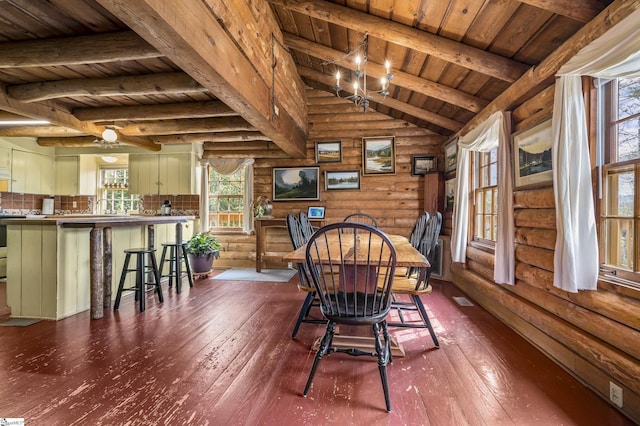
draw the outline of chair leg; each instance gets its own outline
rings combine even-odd
[[[314,300],[315,296],[315,292],[309,292],[306,297],[301,308],[298,316],[297,321],[293,330],[291,338],[295,339],[298,331],[303,320],[308,314],[311,305]]]
[[[164,275],[163,274],[163,270],[165,263],[166,258],[167,246],[163,246],[160,263],[160,276]],[[171,277],[169,280],[168,287],[171,287]]]
[[[189,285],[191,288],[194,286],[192,272],[191,274],[191,269],[188,256],[187,255],[186,246],[182,244],[181,248],[185,266],[186,271],[189,283]]]
[[[328,321],[326,331],[323,337],[315,356],[313,365],[308,378],[303,394],[305,396],[307,395],[316,372],[316,370],[323,356],[328,353],[331,347],[331,343],[333,339],[333,335],[335,331],[335,323],[331,321]]]
[[[391,406],[386,368],[386,367],[390,352],[389,347],[389,341],[386,339],[383,347],[380,336],[380,324],[378,323],[373,324],[373,329],[375,340],[376,353],[378,358],[378,365],[383,389],[387,411],[391,413]],[[383,330],[386,328],[383,324]]]
[[[144,254],[138,254],[137,257],[136,285],[136,293],[139,298],[139,302],[140,312],[144,311],[146,307],[145,304],[145,289],[146,285],[145,274],[145,263]]]
[[[122,271],[121,276],[113,309],[114,311],[119,309],[119,305],[120,303],[126,277],[131,254],[127,253],[125,257],[124,265]]]
[[[150,257],[151,262],[153,270],[153,275],[155,280],[156,290],[156,294],[157,292],[159,302],[162,303],[164,302],[161,286],[160,275],[161,275],[159,271],[158,266],[154,252],[151,252],[149,257]]]
[[[433,341],[436,348],[439,348],[439,343],[434,330],[428,316],[423,304],[419,296],[417,295],[411,295],[412,298],[420,313],[425,324],[429,331]]]

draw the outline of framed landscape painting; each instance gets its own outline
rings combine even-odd
[[[322,163],[341,162],[342,158],[341,141],[328,141],[326,142],[316,142],[316,163]]]
[[[413,156],[412,159],[412,175],[415,176],[423,175],[428,172],[433,171],[437,169],[437,157],[433,156]]]
[[[363,175],[374,174],[395,174],[395,150],[394,137],[385,137],[363,138]]]
[[[548,120],[531,128],[515,134],[513,136],[514,172],[514,185],[515,189],[526,187],[540,186],[552,182],[552,159],[551,120]]]
[[[319,167],[284,167],[280,168],[273,168],[273,201],[306,200],[319,200]]]
[[[356,190],[360,189],[360,173],[357,169],[353,171],[325,171],[325,190]]]
[[[457,144],[458,138],[456,138],[451,141],[445,145],[445,172],[448,172],[456,170],[457,164]]]

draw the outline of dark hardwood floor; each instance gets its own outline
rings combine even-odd
[[[177,295],[170,289],[163,304],[156,303],[149,294],[147,311],[137,314],[131,297],[124,298],[118,314],[109,313],[104,319],[91,321],[87,312],[58,322],[43,321],[27,327],[0,327],[0,417],[24,417],[27,425],[239,425],[350,425],[627,425],[631,422],[479,306],[461,307],[451,300],[461,294],[449,284],[435,283],[435,292],[424,299],[442,346],[435,350],[427,330],[391,330],[406,350],[406,358],[396,357],[388,370],[393,411],[387,414],[375,359],[334,354],[323,359],[307,399],[301,396],[313,358],[310,345],[322,332],[322,326],[304,323],[296,340],[289,339],[294,319],[305,295],[297,291],[294,280],[288,283],[200,280]]]

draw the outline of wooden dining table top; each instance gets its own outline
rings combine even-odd
[[[396,265],[402,267],[429,267],[430,265],[427,259],[416,249],[412,246],[406,237],[399,235],[387,235],[392,243],[396,250]],[[302,263],[306,262],[306,244],[289,253],[283,257],[283,261],[294,263]],[[330,249],[338,246],[337,238],[338,234],[328,235],[328,241]],[[353,241],[352,237],[346,236],[347,240]],[[343,240],[346,237],[342,236]]]

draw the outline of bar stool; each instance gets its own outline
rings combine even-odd
[[[182,280],[185,274],[188,278],[189,286],[193,288],[193,280],[190,266],[187,255],[186,247],[187,243],[184,242],[180,243],[163,243],[163,248],[160,265],[160,278],[169,277],[169,287],[171,287],[174,279],[176,280],[176,293],[180,294],[181,290]],[[165,262],[169,262],[169,270],[168,274],[161,274],[164,270]],[[186,271],[183,275],[182,271],[182,266],[183,262]],[[168,257],[167,256],[167,251],[169,252]]]
[[[160,275],[155,255],[155,250],[151,248],[137,248],[124,250],[126,255],[114,305],[114,310],[118,310],[123,291],[135,291],[135,300],[139,302],[141,312],[145,311],[145,299],[147,286],[154,286],[160,303],[164,302],[160,281]],[[126,277],[129,272],[136,272],[135,287],[124,288]],[[136,268],[129,268],[130,259],[132,255],[136,255]],[[151,273],[154,282],[147,282],[145,278],[148,273]],[[148,255],[152,265],[145,264],[145,259]]]

